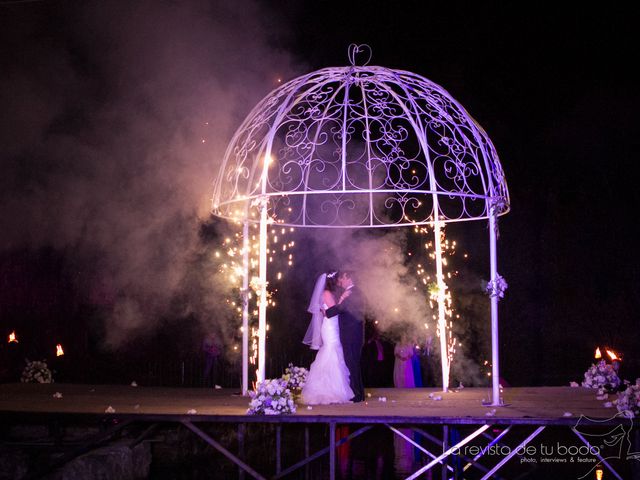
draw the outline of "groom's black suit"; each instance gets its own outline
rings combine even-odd
[[[350,296],[341,303],[329,308],[326,313],[327,317],[332,317],[339,314],[339,320],[340,338],[343,350],[345,362],[350,372],[350,386],[354,393],[353,402],[359,402],[364,400],[364,388],[360,366],[362,350],[364,343],[364,304],[362,296],[360,292],[356,287],[352,287]]]

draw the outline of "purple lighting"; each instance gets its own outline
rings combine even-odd
[[[352,44],[349,48],[350,66],[326,68],[295,78],[271,92],[251,111],[229,143],[215,186],[212,206],[214,214],[243,224],[246,238],[249,223],[260,223],[259,271],[260,291],[258,366],[257,381],[264,381],[267,291],[267,225],[273,223],[294,227],[337,228],[374,228],[431,225],[435,238],[436,280],[443,391],[448,391],[451,356],[449,352],[450,321],[447,317],[447,286],[444,278],[442,252],[443,227],[447,222],[489,219],[491,268],[490,283],[497,289],[507,283],[497,273],[497,217],[509,211],[509,194],[504,174],[494,147],[486,133],[448,92],[428,79],[410,72],[367,65],[371,58],[369,46]],[[499,295],[491,295],[493,405],[499,405],[498,305]],[[248,388],[246,360],[243,366],[243,392]],[[247,328],[246,301],[243,316],[243,330]],[[243,338],[243,358],[248,356],[247,342]],[[244,279],[249,278],[248,262],[244,262]]]

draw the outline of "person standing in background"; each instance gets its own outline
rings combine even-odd
[[[423,384],[421,364],[421,357],[423,354],[423,350],[420,349],[415,341],[415,345],[413,349],[412,362],[412,366],[414,377],[414,386],[417,388],[422,388]]]
[[[362,355],[362,369],[363,379],[365,387],[379,387],[386,388],[393,387],[393,372],[395,360],[393,351],[395,346],[385,338],[380,336],[374,321],[368,320],[365,324],[365,344]]]
[[[400,342],[396,344],[394,352],[395,356],[394,375],[394,386],[397,388],[415,388],[414,372],[413,367],[414,346],[413,342],[409,341],[406,335],[402,335]]]
[[[219,372],[221,348],[215,334],[209,332],[203,340],[202,347],[204,358],[204,362],[205,364],[203,376],[203,385],[206,387],[214,387],[218,385],[219,379]]]

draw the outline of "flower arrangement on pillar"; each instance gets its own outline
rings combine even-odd
[[[497,275],[495,281],[490,281],[486,283],[485,292],[491,297],[504,298],[504,293],[508,287],[508,283],[506,281],[501,275]]]

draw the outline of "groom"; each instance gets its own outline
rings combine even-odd
[[[344,300],[327,310],[326,314],[329,318],[335,315],[339,315],[340,340],[342,345],[345,362],[350,372],[350,386],[354,393],[353,402],[359,402],[364,401],[364,389],[360,366],[361,354],[364,343],[364,304],[361,292],[355,287],[350,271],[339,272],[337,284],[344,290],[342,296]]]

